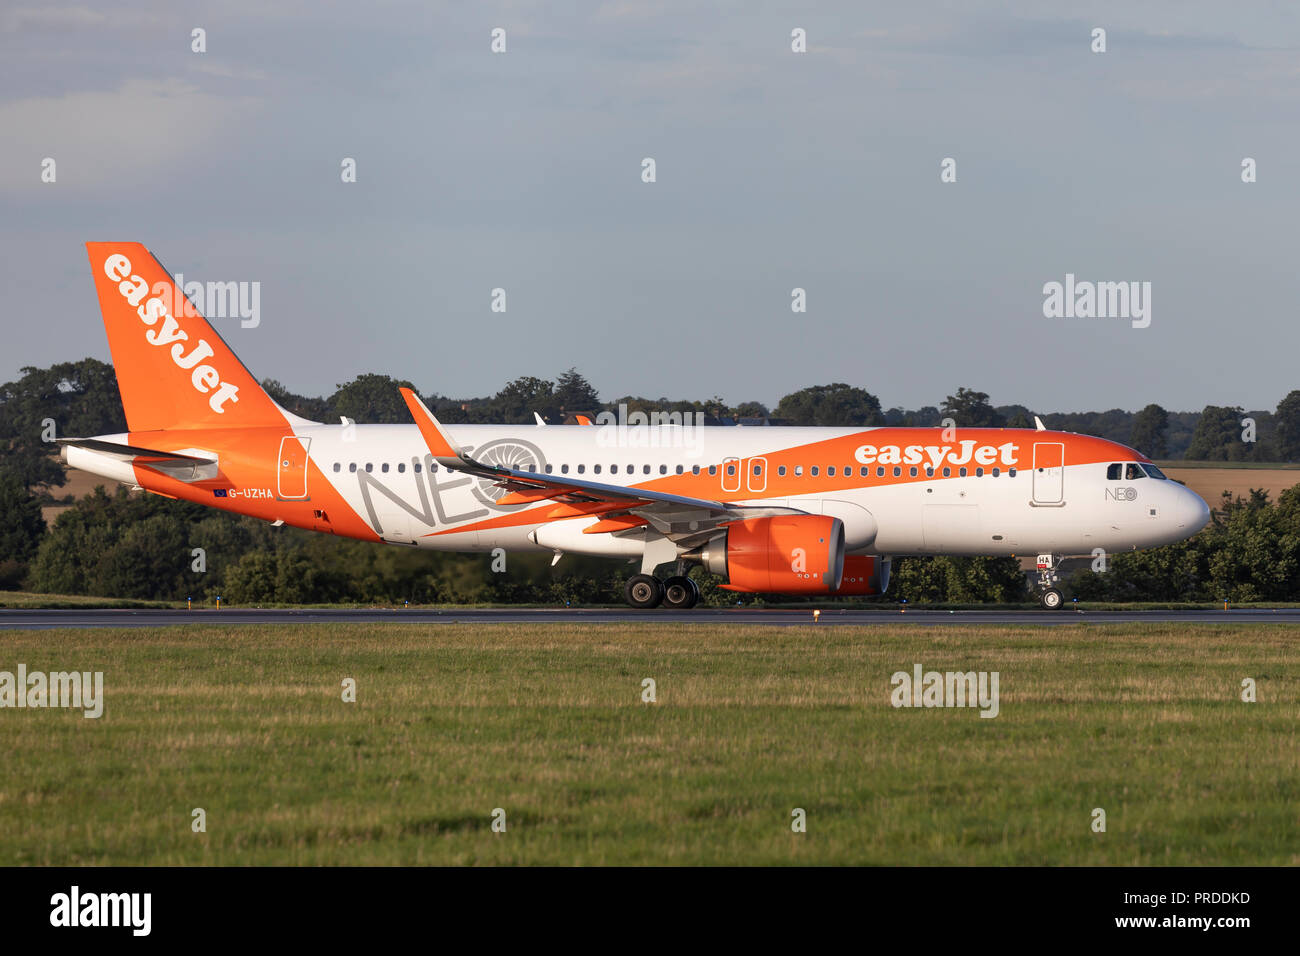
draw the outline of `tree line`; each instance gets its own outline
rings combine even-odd
[[[66,473],[48,438],[125,432],[126,426],[111,365],[92,359],[24,370],[20,378],[0,388],[0,588],[122,597],[211,600],[218,595],[234,603],[596,603],[619,599],[623,580],[637,568],[569,555],[553,570],[548,555],[509,555],[506,570],[493,570],[487,556],[417,552],[303,532],[155,496],[98,491],[74,503],[56,496]],[[456,399],[431,393],[423,400],[445,422],[532,424],[535,412],[550,421],[615,409],[699,412],[707,421],[836,426],[935,426],[948,419],[964,427],[1032,427],[1035,412],[1022,405],[992,406],[986,393],[962,387],[934,407],[885,409],[867,389],[840,383],[805,388],[784,396],[773,410],[755,401],[729,405],[719,397],[689,401],[626,396],[604,403],[582,374],[571,368],[554,379],[519,377],[488,398]],[[1289,492],[1273,503],[1259,493],[1244,501],[1222,501],[1210,528],[1183,545],[1115,557],[1111,570],[1072,581],[1078,595],[1092,599],[1170,599],[1174,591],[1189,599],[1269,600],[1295,593],[1293,565],[1300,568],[1300,528],[1293,527],[1297,502]],[[1300,391],[1291,391],[1272,412],[1208,406],[1199,413],[1168,412],[1156,404],[1131,412],[1039,413],[1051,427],[1096,435],[1131,445],[1151,457],[1235,461],[1300,461]],[[896,561],[891,596],[897,600],[973,603],[1026,599],[1025,582],[1015,559],[935,557]],[[410,419],[397,387],[414,385],[375,373],[342,384],[327,398],[296,395],[271,379],[262,384],[288,410],[313,420],[400,423]],[[739,600],[697,567],[705,603],[724,604]],[[73,504],[47,529],[40,508],[58,501]]]

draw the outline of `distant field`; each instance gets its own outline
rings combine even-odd
[[[1272,466],[1265,468],[1241,466],[1234,467],[1229,463],[1170,463],[1159,466],[1170,477],[1181,481],[1198,494],[1212,507],[1219,507],[1225,489],[1235,497],[1247,498],[1252,488],[1265,488],[1273,500],[1286,489],[1300,482],[1300,466]]]
[[[63,486],[50,488],[50,493],[57,499],[70,494],[79,499],[91,493],[97,485],[103,485],[109,494],[114,493],[119,483],[112,480],[74,469],[65,469],[66,481]],[[42,514],[47,524],[52,526],[58,515],[71,506],[59,504],[42,507]]]
[[[674,626],[323,626],[15,632],[0,633],[0,670],[103,670],[107,703],[100,721],[65,711],[4,709],[5,771],[0,778],[0,865],[22,864],[771,863],[964,864],[1300,864],[1300,752],[1294,735],[1300,695],[1300,629],[1274,625],[907,629]],[[999,671],[1001,716],[982,720],[975,709],[895,709],[889,705],[890,675],[918,663],[935,670]],[[1238,700],[1242,677],[1258,680],[1258,704]],[[791,809],[807,810],[807,833],[790,832]],[[657,681],[658,703],[641,703],[643,678]],[[194,807],[207,810],[207,833],[190,832]],[[339,699],[344,677],[357,680],[358,702]],[[1095,806],[1107,811],[1107,833],[1089,830]],[[505,809],[507,832],[490,832],[493,808]]]

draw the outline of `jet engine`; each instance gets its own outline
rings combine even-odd
[[[841,584],[845,564],[843,523],[838,518],[822,515],[784,515],[747,519],[730,523],[716,533],[703,545],[682,556],[688,560],[699,561],[707,570],[726,579],[725,589],[745,593],[832,594]]]

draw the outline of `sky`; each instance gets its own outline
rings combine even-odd
[[[328,3],[10,3],[0,16],[0,381],[27,367],[108,354],[83,242],[139,240],[186,280],[260,282],[260,323],[212,320],[251,371],[305,395],[327,395],[358,374],[380,371],[444,396],[486,396],[521,374],[549,378],[576,366],[607,400],[626,395],[775,402],[800,387],[840,381],[868,389],[887,407],[936,405],[962,385],[1045,412],[1227,405],[1269,409],[1300,383],[1296,226],[1300,206],[1300,6],[1285,2],[1003,3]],[[1151,322],[1044,316],[1045,283],[1082,280],[1151,283]],[[792,312],[792,289],[805,289],[807,312]],[[792,30],[806,31],[807,52],[792,52]],[[342,182],[343,159],[356,160],[356,182]],[[491,52],[493,29],[505,30],[505,53]],[[940,181],[944,159],[955,160],[956,182]],[[193,29],[205,30],[206,52],[192,52]],[[55,182],[41,182],[44,159],[55,159]],[[1255,160],[1256,182],[1241,181],[1245,158]],[[655,182],[642,181],[644,158],[655,159]],[[1094,52],[1093,29],[1105,29],[1106,52]],[[496,288],[505,289],[505,312],[491,311]]]

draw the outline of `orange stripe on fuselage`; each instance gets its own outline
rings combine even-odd
[[[820,442],[769,451],[736,460],[738,473],[728,484],[739,483],[739,491],[722,491],[724,461],[713,462],[718,471],[710,476],[704,463],[698,475],[687,472],[656,477],[620,487],[645,489],[724,502],[781,499],[811,495],[828,495],[852,489],[886,487],[959,478],[961,466],[973,477],[976,468],[983,467],[987,477],[994,466],[1005,472],[1008,468],[1025,469],[1033,468],[1033,445],[1039,443],[1063,444],[1065,467],[1119,461],[1149,461],[1144,456],[1120,444],[1103,439],[1070,433],[1021,429],[954,429],[953,440],[943,441],[944,428],[877,428]],[[925,473],[931,457],[923,451],[915,476],[910,475],[911,464],[899,464],[901,475],[893,476],[894,465],[879,463],[880,448],[948,448],[960,454],[963,442],[973,442],[973,452],[981,448],[999,449],[1009,443],[1016,446],[1009,465],[1000,452],[990,465],[970,460],[963,465],[940,464],[932,477]],[[525,526],[627,508],[626,503],[541,506],[430,533],[426,536]],[[761,493],[747,490],[747,472],[758,457],[767,461],[762,477],[767,485]],[[858,451],[868,445],[878,450],[869,466],[858,460]],[[606,460],[615,461],[622,457],[617,449],[600,449]],[[834,477],[826,474],[828,466],[837,469]],[[795,466],[802,466],[803,475],[794,475]],[[885,476],[876,476],[878,467],[885,467]],[[867,477],[860,475],[863,466],[871,470]],[[949,467],[952,475],[943,476],[942,468]],[[565,475],[550,475],[560,483]],[[778,473],[781,466],[787,468],[784,477]],[[820,474],[809,474],[814,465]],[[775,427],[773,438],[781,432]]]

